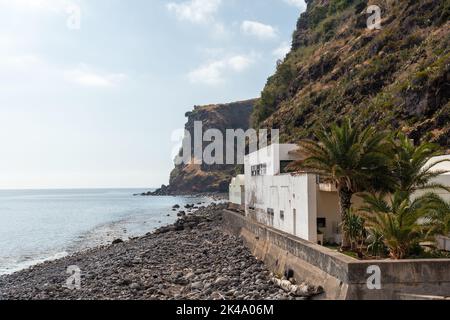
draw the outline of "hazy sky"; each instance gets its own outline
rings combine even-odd
[[[141,187],[152,187],[167,183],[172,164],[172,153],[175,143],[171,141],[171,132],[184,126],[184,113],[195,105],[230,102],[259,96],[268,76],[273,73],[277,59],[283,57],[289,48],[292,33],[299,15],[305,8],[302,0],[0,0],[0,188]]]

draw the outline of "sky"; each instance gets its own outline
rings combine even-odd
[[[196,105],[230,102],[258,97],[267,79],[275,70],[276,61],[283,58],[289,49],[292,35],[299,15],[305,8],[304,0],[31,0],[0,0],[0,189],[56,188],[155,187],[168,183],[169,173],[173,166],[173,154],[177,144],[172,135],[183,128],[186,120],[184,115]]]

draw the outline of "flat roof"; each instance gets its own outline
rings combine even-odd
[[[278,151],[282,152],[283,151],[287,154],[291,154],[291,152],[298,148],[298,145],[296,144],[271,144],[267,146],[251,153],[248,154],[244,157],[248,157],[268,150],[269,149],[271,149],[278,145],[278,147],[281,149]]]

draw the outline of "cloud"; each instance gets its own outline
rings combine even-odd
[[[172,2],[167,5],[167,9],[171,12],[173,12],[178,19],[182,21],[188,21],[194,23],[204,23],[213,21],[215,17],[213,17],[218,10],[221,4],[221,0],[192,0],[179,3]]]
[[[251,58],[247,56],[238,55],[230,58],[227,61],[228,66],[234,71],[239,72],[241,72],[248,68],[253,62],[254,60]]]
[[[276,57],[280,59],[283,59],[289,53],[291,49],[291,45],[288,42],[284,42],[280,44],[281,45],[274,50],[273,50],[272,54]]]
[[[203,84],[213,86],[219,85],[225,82],[226,74],[233,73],[239,73],[244,71],[254,63],[254,57],[250,55],[235,55],[230,57],[218,60],[211,61],[190,72],[188,75],[189,81],[194,84]]]
[[[104,88],[117,86],[127,78],[126,74],[118,73],[105,73],[95,72],[85,65],[80,65],[79,67],[74,69],[68,70],[64,72],[64,77],[66,81],[74,83],[82,86],[91,87],[99,87]]]
[[[304,11],[305,9],[306,11],[306,5],[305,0],[282,0],[286,3],[292,6],[298,7],[299,8]]]
[[[241,25],[241,31],[245,34],[251,36],[257,37],[261,40],[268,40],[273,39],[277,37],[277,32],[275,28],[269,25],[264,24],[256,21],[244,21]]]

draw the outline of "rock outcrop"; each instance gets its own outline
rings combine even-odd
[[[170,174],[170,182],[169,186],[163,186],[156,191],[147,195],[193,194],[200,193],[223,192],[228,192],[228,187],[232,177],[242,170],[239,166],[222,164],[212,165],[203,164],[199,165],[195,164],[182,164],[176,166]],[[194,122],[201,121],[203,125],[203,132],[209,129],[217,129],[225,136],[227,129],[240,129],[247,130],[250,126],[250,119],[256,100],[248,100],[246,101],[237,102],[226,104],[221,104],[201,106],[195,106],[193,111],[186,113],[187,121],[185,128],[190,134],[193,141],[194,138]],[[191,146],[192,148],[191,153],[194,154],[194,144],[192,140]],[[207,142],[203,144],[203,150],[208,144]],[[226,157],[226,148],[224,151],[224,157]]]

